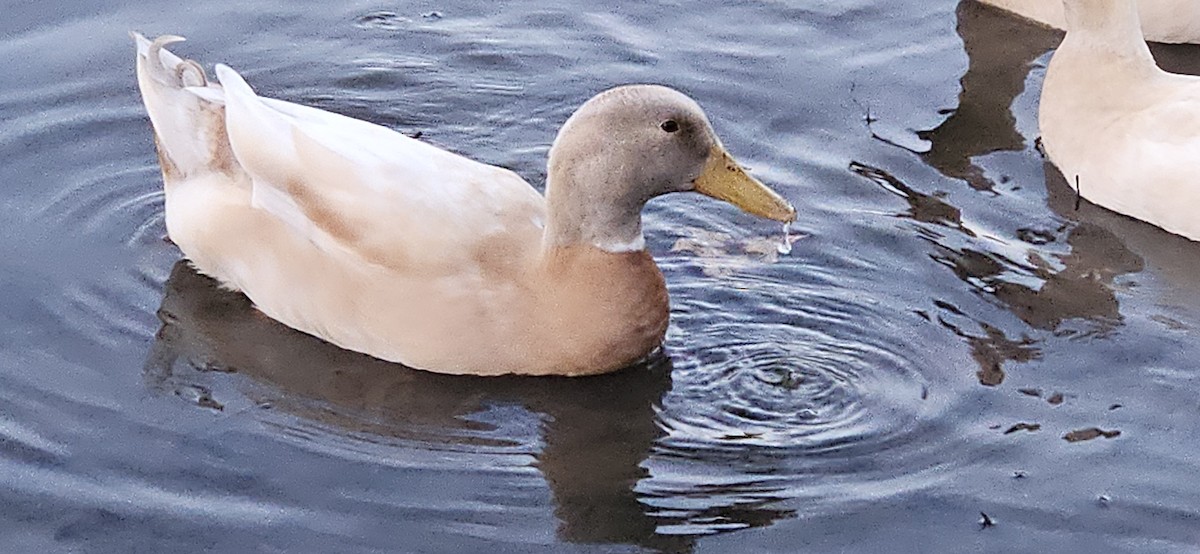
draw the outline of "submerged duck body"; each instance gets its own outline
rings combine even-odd
[[[1200,155],[1200,78],[1167,73],[1158,67],[1141,35],[1136,0],[1066,0],[1068,33],[1049,64],[1043,86],[1039,112],[1039,124],[1046,155],[1074,187],[1077,180],[1080,195],[1097,205],[1150,223],[1193,240],[1200,240],[1200,220],[1193,211],[1200,203],[1200,184],[1196,177]]]
[[[198,270],[245,294],[269,317],[340,346],[419,369],[455,374],[589,375],[618,370],[646,356],[661,343],[668,324],[669,304],[663,277],[643,244],[640,213],[645,201],[668,192],[696,191],[725,200],[761,216],[791,222],[796,212],[786,201],[749,176],[725,152],[698,104],[677,91],[653,85],[624,86],[596,95],[567,120],[551,148],[545,198],[513,172],[473,161],[373,124],[305,106],[259,97],[232,68],[217,66],[219,84],[211,82],[197,63],[179,58],[163,47],[180,38],[163,36],[152,42],[136,34],[138,83],[153,125],[164,180],[168,234]]]
[[[1147,40],[1165,43],[1200,43],[1200,3],[1193,0],[1140,0],[1138,10],[1144,35]],[[1061,0],[978,0],[985,4],[992,5],[1043,25],[1063,30],[1067,29],[1066,14]]]

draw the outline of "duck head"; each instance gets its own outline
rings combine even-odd
[[[681,92],[658,85],[628,85],[602,92],[585,103],[564,124],[552,146],[549,157],[546,195],[548,210],[547,238],[552,245],[590,244],[611,252],[643,250],[640,214],[644,204],[655,197],[674,192],[697,192],[732,204],[749,213],[782,222],[795,221],[796,211],[787,201],[747,173],[725,150],[700,106]]]

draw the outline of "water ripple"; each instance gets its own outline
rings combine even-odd
[[[780,332],[754,333],[733,325],[714,328],[711,335],[754,335],[755,341],[719,342],[693,354],[688,363],[680,363],[679,384],[665,402],[661,416],[666,427],[671,430],[670,448],[684,454],[693,449],[737,450],[746,445],[787,449],[813,453],[832,453],[851,447],[862,449],[864,444],[891,434],[918,417],[921,399],[927,394],[921,375],[897,353],[870,344],[857,337],[838,337],[819,331],[817,327],[802,327],[787,334]]]
[[[920,488],[933,479],[947,478],[980,458],[954,436],[958,431],[941,415],[959,400],[946,391],[931,390],[928,363],[935,354],[921,349],[918,332],[889,310],[885,302],[854,289],[853,278],[828,283],[819,271],[810,276],[805,265],[789,258],[784,264],[744,266],[742,275],[712,277],[724,281],[721,291],[703,282],[676,287],[674,319],[677,325],[668,341],[675,361],[673,387],[659,405],[658,420],[665,432],[649,462],[653,478],[639,484],[639,490],[664,518],[659,532],[710,533],[757,524],[732,514],[758,514],[782,510],[778,499],[819,497],[827,503],[854,502]],[[722,312],[721,305],[742,305],[739,315]],[[686,269],[686,260],[674,260],[673,271]],[[947,450],[960,450],[949,464],[944,459]],[[729,285],[754,282],[743,289]]]

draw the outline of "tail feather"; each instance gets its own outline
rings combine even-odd
[[[172,182],[215,171],[233,173],[241,171],[231,150],[225,129],[223,99],[223,91],[218,84],[210,82],[202,67],[196,61],[180,58],[166,49],[167,45],[183,41],[182,37],[171,35],[160,36],[152,41],[137,33],[130,33],[137,46],[137,76],[144,103],[153,125],[165,182],[169,186]]]
[[[199,86],[190,86],[184,88],[184,90],[202,99],[215,105],[223,106],[225,103],[225,95],[223,90],[219,87]]]

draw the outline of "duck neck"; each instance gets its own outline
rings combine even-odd
[[[1065,12],[1068,34],[1064,45],[1075,45],[1079,49],[1084,49],[1095,55],[1104,56],[1107,62],[1122,62],[1156,67],[1142,32],[1136,0],[1066,0]]]
[[[615,190],[622,190],[607,183],[578,183],[572,173],[556,174],[552,170],[546,188],[547,220],[542,249],[546,251],[577,246],[591,246],[610,253],[640,252],[646,248],[641,226],[641,210],[645,202],[606,195]]]

